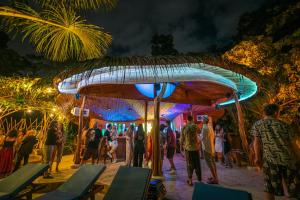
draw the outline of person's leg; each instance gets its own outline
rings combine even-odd
[[[29,158],[29,154],[22,155],[24,156],[24,161],[23,165],[27,165],[28,163]]]
[[[23,155],[22,155],[19,153],[18,152],[16,162],[14,170],[15,172],[20,166],[21,162],[23,158]]]
[[[263,164],[264,183],[264,199],[267,200],[273,200],[275,199],[275,195],[281,196],[284,194],[282,184],[282,177],[280,173],[280,171],[277,165],[275,165],[268,163],[265,161]]]
[[[298,171],[299,168],[293,169],[286,167],[284,167],[280,170],[282,170],[283,178],[283,182],[285,186],[287,194],[288,197],[291,198],[300,199],[300,194],[299,185],[300,183]]]
[[[53,145],[50,145],[49,150],[49,155],[50,159],[49,166],[49,171],[51,174],[52,168],[52,166],[56,156],[57,152],[57,147]]]
[[[216,165],[213,159],[212,160],[212,165],[211,163],[213,173],[213,177],[216,183],[217,181],[218,183],[218,178]]]
[[[175,165],[173,159],[175,151],[175,148],[169,147],[167,147],[167,157],[169,161],[170,165],[170,171],[175,170],[176,170]]]
[[[133,163],[133,167],[138,167],[138,152],[136,148],[135,147],[134,152]]]
[[[94,166],[95,163],[96,158],[97,160],[98,154],[98,148],[94,148],[96,149],[92,149],[92,163]]]
[[[58,147],[57,145],[56,160],[56,169],[55,169],[57,173],[59,170],[59,166],[62,158],[63,150],[63,145],[59,145]]]
[[[139,153],[138,156],[138,167],[142,167],[143,165],[143,153]]]
[[[199,151],[194,151],[193,154],[195,155],[193,155],[195,170],[197,177],[197,178],[199,182],[202,181],[201,165],[200,160],[200,155]]]
[[[191,152],[189,151],[185,151],[186,163],[187,169],[188,179],[187,181],[188,185],[192,186],[193,185],[192,178],[194,168],[193,166]]]
[[[215,157],[216,156],[212,155],[209,153],[205,151],[204,152],[205,161],[206,161],[208,167],[210,170],[212,177],[213,178],[209,178],[208,183],[217,183],[217,180],[214,178],[216,178],[214,166],[213,165]]]
[[[89,148],[86,148],[81,162],[81,165],[86,164],[87,161],[90,157],[90,153],[91,155],[90,150]]]

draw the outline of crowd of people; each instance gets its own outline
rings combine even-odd
[[[256,166],[261,166],[264,176],[264,188],[266,200],[274,200],[276,196],[283,196],[285,187],[288,197],[300,199],[300,173],[299,169],[300,165],[300,147],[299,143],[300,135],[300,121],[294,123],[298,126],[294,126],[294,131],[290,126],[278,119],[279,113],[279,106],[275,104],[270,104],[265,106],[264,111],[264,118],[256,122],[252,127],[250,132],[253,139],[254,162]],[[194,124],[192,116],[189,116],[187,125],[183,128],[181,138],[181,145],[185,155],[187,166],[187,171],[188,177],[187,184],[193,185],[192,177],[195,170],[198,181],[202,182],[200,158],[201,151],[204,155],[204,158],[212,176],[206,182],[210,184],[218,184],[219,182],[215,160],[218,159],[222,162],[224,159],[224,165],[231,168],[232,164],[229,155],[231,147],[230,135],[217,123],[214,131],[208,117],[204,115],[202,129],[200,132],[198,126]],[[297,118],[300,119],[300,113],[298,108]],[[201,132],[200,136],[197,134]]]
[[[298,128],[293,130],[285,123],[278,120],[279,108],[277,104],[271,104],[264,107],[264,118],[256,122],[252,127],[251,132],[254,164],[262,167],[264,177],[265,199],[272,200],[275,195],[283,196],[285,187],[291,197],[299,196],[300,174],[299,170],[300,158],[299,154],[300,142],[300,138],[299,121],[295,122]],[[187,177],[187,184],[193,186],[193,173],[195,172],[198,181],[203,182],[200,159],[204,159],[210,171],[211,177],[204,181],[210,184],[219,184],[219,179],[216,165],[216,161],[218,161],[227,168],[232,168],[232,159],[230,154],[232,149],[232,136],[221,123],[217,123],[214,128],[211,118],[207,116],[203,116],[201,129],[195,122],[192,116],[188,116],[186,125],[182,128],[181,133],[172,129],[170,120],[159,126],[160,133],[159,137],[160,153],[159,157],[162,165],[165,157],[167,158],[170,168],[165,170],[171,174],[176,174],[176,167],[174,161],[174,156],[176,152],[183,153],[186,161]],[[145,132],[142,123],[137,126],[131,124],[123,133],[119,134],[116,126],[108,124],[103,135],[102,133],[102,127],[95,122],[92,127],[87,126],[82,129],[82,143],[81,164],[84,164],[91,158],[93,164],[100,161],[101,157],[111,159],[112,163],[117,162],[118,139],[121,135],[126,141],[126,158],[125,165],[129,167],[147,167],[151,164],[153,155],[153,143],[152,138],[153,130],[148,136]],[[0,176],[8,175],[19,168],[21,164],[26,165],[35,145],[38,141],[34,130],[11,130],[7,133],[0,129]],[[56,166],[55,170],[59,172],[59,166],[61,162],[65,140],[64,130],[62,124],[54,120],[50,125],[45,138],[43,148],[43,162],[50,166],[48,171],[44,174],[44,178],[52,178],[51,172],[53,162],[56,161]],[[298,108],[298,120],[300,120],[300,113]]]
[[[87,162],[91,157],[93,165],[97,160],[97,164],[101,158],[108,158],[112,160],[112,163],[116,163],[117,159],[118,137],[123,136],[126,138],[126,166],[142,167],[143,165],[145,150],[145,143],[146,135],[143,128],[142,124],[138,125],[137,128],[132,124],[127,129],[126,127],[124,133],[119,134],[115,125],[108,124],[105,131],[103,135],[101,131],[102,127],[100,128],[96,121],[91,129],[87,126],[83,129],[82,134],[83,147],[82,150],[82,159],[81,163],[83,164]]]
[[[12,129],[14,130],[10,130],[7,134],[4,130],[0,130],[0,176],[2,177],[8,175],[19,168],[21,164],[22,160],[25,166],[28,162],[29,156],[31,153],[35,144],[37,143],[37,139],[35,135],[35,131],[33,130],[23,131],[25,130],[18,130]]]

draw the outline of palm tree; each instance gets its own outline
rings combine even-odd
[[[23,34],[23,40],[28,38],[30,42],[35,48],[37,53],[43,54],[47,58],[53,61],[81,60],[85,60],[102,57],[105,53],[112,40],[111,35],[105,32],[102,28],[95,25],[87,24],[86,21],[76,14],[76,10],[81,10],[96,9],[102,7],[109,9],[115,5],[115,0],[37,0],[33,1],[36,5],[28,4],[15,0],[12,6],[0,6],[0,14],[3,18],[2,26],[7,33],[19,33]],[[41,8],[37,10],[33,8]]]

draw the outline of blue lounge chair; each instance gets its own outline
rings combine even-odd
[[[104,200],[143,200],[147,198],[147,194],[152,172],[151,169],[140,168],[130,167],[120,167],[107,193],[104,198]]]
[[[35,199],[40,200],[77,200],[82,199],[88,195],[94,184],[98,179],[101,174],[102,174],[106,167],[103,165],[92,165],[88,164],[90,165],[84,165],[79,168],[79,170],[74,173],[68,180],[55,190],[37,198]],[[91,197],[93,200],[94,198],[94,192]]]
[[[44,164],[28,164],[23,167],[19,169],[18,170],[7,177],[1,180],[0,181],[0,200],[5,200],[16,199],[20,192],[23,190],[32,183],[35,179],[41,175],[48,169],[48,165]],[[27,196],[27,198],[31,198],[32,193],[29,191],[25,194],[22,194]]]
[[[193,198],[191,199],[196,200],[218,200],[222,199],[239,200],[252,200],[252,198],[251,194],[245,191],[233,189],[226,188],[219,186],[210,185],[201,183],[196,183],[194,187]]]

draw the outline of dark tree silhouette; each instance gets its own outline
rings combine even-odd
[[[163,55],[178,55],[178,51],[174,48],[173,37],[171,34],[166,35],[162,34],[154,34],[151,41],[151,52],[152,56]]]

